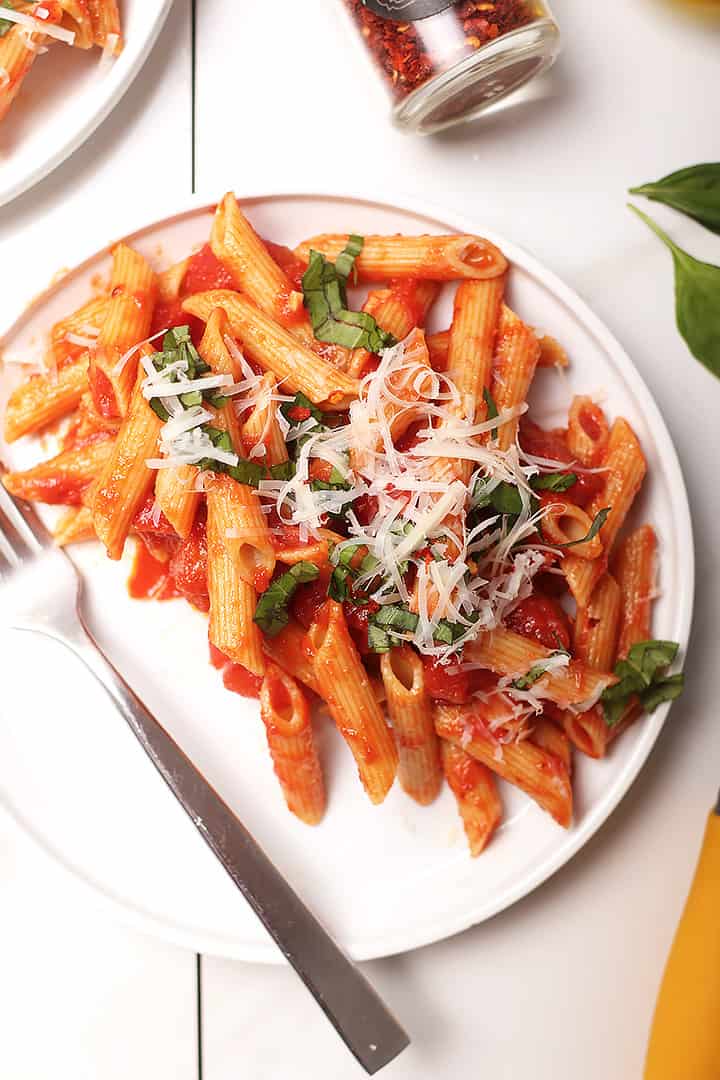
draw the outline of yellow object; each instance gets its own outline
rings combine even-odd
[[[718,1080],[720,1076],[720,816],[714,812],[709,819],[696,873],[665,971],[651,1032],[645,1071],[645,1080]]]

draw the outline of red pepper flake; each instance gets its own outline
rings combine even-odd
[[[401,100],[439,73],[447,70],[460,60],[501,36],[528,24],[538,15],[538,3],[533,0],[496,0],[490,3],[479,0],[463,0],[440,14],[425,20],[404,23],[382,17],[367,9],[361,0],[344,0],[380,70],[384,75],[395,98]],[[438,18],[444,18],[448,24],[446,33],[441,36],[445,46],[442,52],[423,35],[424,22],[435,24]]]

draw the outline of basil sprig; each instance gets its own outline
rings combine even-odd
[[[644,196],[651,200],[667,205],[688,215],[713,232],[720,234],[720,163],[706,163],[679,170],[659,180],[630,189],[631,194]]]
[[[532,478],[530,482],[532,488],[536,491],[541,491],[545,490],[557,493],[562,493],[566,491],[576,483],[578,479],[577,474],[570,472],[559,472],[555,473],[539,474]]]
[[[654,220],[634,206],[630,205],[631,209],[652,229],[672,253],[675,271],[676,320],[678,328],[693,355],[713,374],[720,378],[720,267],[697,260],[675,244]]]
[[[0,38],[4,37],[12,27],[17,25],[16,23],[7,19],[0,18]],[[10,10],[14,10],[14,3],[9,0],[3,0],[0,4],[0,8],[5,8]]]
[[[637,694],[645,711],[652,712],[663,702],[675,700],[681,694],[684,687],[684,677],[682,673],[667,677],[663,672],[675,660],[679,647],[674,641],[650,640],[633,645],[628,653],[627,658],[618,662],[614,670],[620,681],[603,692],[601,700],[607,725],[612,728],[620,721],[631,698]]]
[[[354,580],[362,574],[373,571],[378,565],[378,559],[369,553],[364,556],[357,567],[354,564],[363,545],[359,544],[345,546],[337,555],[337,563],[329,581],[328,594],[331,598],[339,602],[352,598],[354,602],[359,602],[358,598],[351,593]]]
[[[297,589],[302,584],[315,580],[319,574],[318,567],[308,562],[300,562],[272,582],[266,591],[259,596],[253,620],[268,636],[273,637],[280,633],[289,622],[288,605]]]
[[[188,325],[171,328],[163,337],[163,348],[150,358],[156,371],[161,372],[172,364],[183,362],[187,370],[171,372],[170,382],[191,381],[210,373],[212,369],[200,356],[192,342]],[[179,395],[179,400],[184,408],[199,406],[206,402],[218,409],[224,406],[228,399],[220,394],[216,388],[202,391],[191,391]],[[167,422],[170,416],[161,399],[152,397],[149,401],[150,406],[163,422]]]
[[[314,335],[317,340],[337,344],[349,349],[362,348],[375,353],[396,343],[394,337],[380,328],[372,316],[364,312],[353,312],[348,309],[347,292],[347,280],[354,267],[355,260],[362,250],[364,238],[353,234],[334,264],[321,253],[311,249],[308,267],[302,279],[304,305],[309,313]]]
[[[483,396],[487,409],[487,419],[492,420],[497,418],[499,414],[497,405],[489,388],[485,387],[483,390]],[[498,428],[496,427],[491,429],[490,435],[493,440],[497,439],[498,435]]]

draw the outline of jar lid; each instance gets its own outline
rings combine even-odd
[[[393,117],[395,124],[401,129],[422,134],[431,134],[478,116],[549,67],[555,61],[560,49],[559,29],[552,19],[546,18],[508,33],[477,50],[411,93],[394,108]]]

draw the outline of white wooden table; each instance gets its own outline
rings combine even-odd
[[[705,817],[720,781],[720,727],[716,715],[720,580],[716,557],[720,492],[715,474],[720,385],[689,357],[674,328],[670,260],[663,249],[624,208],[626,187],[718,155],[720,34],[677,21],[658,0],[553,1],[565,34],[565,55],[532,100],[487,122],[426,141],[398,135],[389,125],[382,96],[359,54],[351,54],[332,13],[336,0],[201,1],[197,20],[197,189],[202,193],[306,189],[371,191],[401,201],[404,193],[472,216],[530,249],[584,295],[625,344],[653,390],[678,446],[691,496],[699,559],[699,587],[687,692],[645,770],[613,818],[573,863],[532,896],[482,927],[416,953],[366,965],[369,975],[412,1033],[413,1045],[384,1074],[395,1080],[481,1075],[488,1080],[624,1080],[638,1077],[657,984],[697,853]],[[9,1080],[152,1077],[156,1080],[337,1079],[362,1075],[290,971],[196,957],[108,922],[71,898],[55,871],[22,837],[0,827],[1,1074]],[[191,179],[190,0],[179,0],[146,67],[120,106],[87,145],[40,186],[0,212],[4,324],[52,273],[89,247],[143,219],[153,220],[190,193]],[[658,210],[678,238],[702,256],[720,263],[720,239]],[[198,1025],[198,966],[202,974],[202,1025]]]

